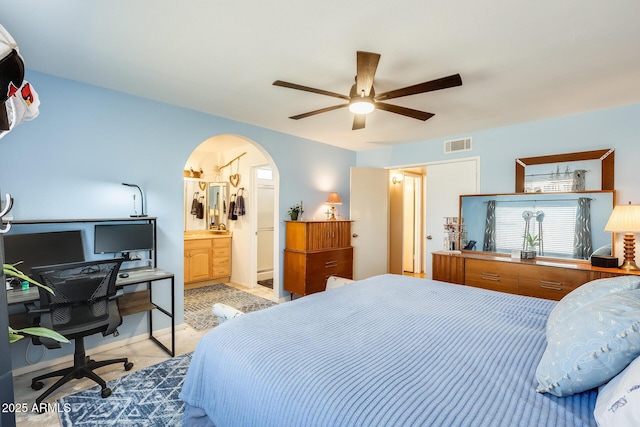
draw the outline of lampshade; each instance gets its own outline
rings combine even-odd
[[[620,233],[631,233],[640,232],[640,205],[633,205],[630,204],[626,205],[619,205],[615,207],[605,227],[605,231]]]
[[[337,192],[331,192],[326,202],[324,203],[328,204],[337,205],[341,205],[342,203],[339,196]]]

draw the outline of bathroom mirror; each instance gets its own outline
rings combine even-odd
[[[581,260],[588,260],[593,252],[604,255],[611,255],[613,239],[612,233],[603,231],[613,209],[615,201],[615,191],[603,191],[563,193],[529,193],[466,195],[460,196],[460,213],[466,233],[466,241],[461,242],[461,247],[470,250],[489,252],[506,253],[524,249],[524,241],[527,234],[538,237],[539,243],[536,248],[537,256]],[[590,235],[589,242],[583,240],[586,229]],[[590,219],[585,222],[581,221],[585,216]],[[475,245],[464,247],[475,241]]]
[[[209,182],[208,187],[207,200],[208,198],[207,215],[209,228],[218,229],[222,223],[226,225],[228,215],[229,201],[229,183],[221,182]]]

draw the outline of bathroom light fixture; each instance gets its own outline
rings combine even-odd
[[[335,211],[335,205],[341,205],[342,203],[340,198],[337,192],[331,192],[325,204],[330,205],[331,205],[331,215],[329,219],[329,220],[334,221],[336,220]]]
[[[145,213],[144,202],[144,197],[143,193],[141,189],[138,185],[129,183],[122,183],[122,185],[136,188],[139,190],[141,198],[141,214],[136,214],[135,211],[135,194],[134,197],[134,214],[130,215],[130,217],[145,217],[149,216]]]
[[[640,270],[635,261],[635,238],[634,233],[640,232],[640,205],[632,205],[629,201],[629,205],[621,205],[615,206],[605,227],[605,231],[617,233],[624,233],[624,263],[618,268],[626,270]]]

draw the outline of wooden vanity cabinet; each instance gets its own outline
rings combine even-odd
[[[223,282],[228,282],[230,277],[231,267],[231,237],[215,237],[192,239],[188,239],[184,241],[184,279],[185,283],[190,283],[203,281],[207,280],[218,279]]]
[[[351,245],[351,234],[350,221],[286,221],[286,232],[284,256],[284,290],[299,295],[306,295],[317,292],[324,291],[328,277],[332,275],[353,279],[353,249]]]
[[[184,245],[185,279],[184,277],[185,283],[200,281],[211,278],[212,266],[212,250],[211,239],[198,239],[196,240],[185,240]]]

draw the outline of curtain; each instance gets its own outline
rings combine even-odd
[[[585,189],[585,182],[586,170],[575,170],[573,173],[572,190],[570,191],[584,191]]]
[[[495,211],[496,201],[494,200],[489,200],[487,204],[487,212],[485,224],[484,240],[483,247],[483,251],[496,252],[496,215]]]
[[[574,252],[573,257],[579,259],[589,259],[592,252],[591,220],[590,203],[590,198],[578,198],[578,204],[576,217],[574,241]]]

